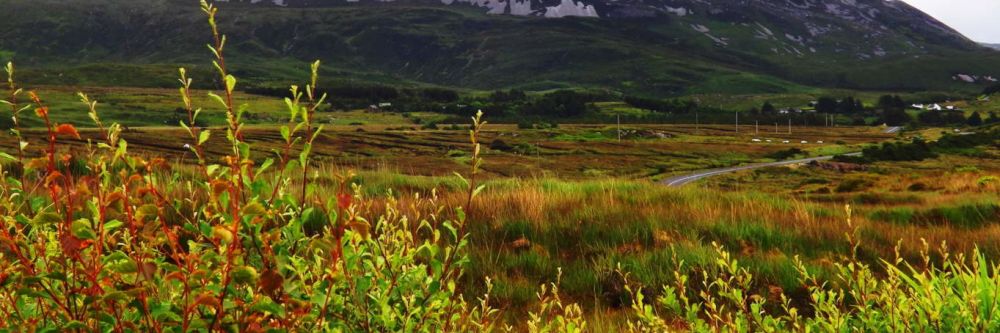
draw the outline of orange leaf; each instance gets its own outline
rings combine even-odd
[[[47,116],[48,112],[48,108],[46,107],[41,107],[36,109],[35,108],[35,112],[38,117],[44,118]]]
[[[63,176],[60,172],[56,171],[52,171],[46,178],[44,182],[47,186],[53,183],[63,177]]]
[[[72,138],[80,139],[80,135],[74,126],[70,124],[60,124],[56,129],[56,134],[64,136],[74,137]]]
[[[197,297],[194,303],[192,306],[204,305],[213,308],[218,308],[220,303],[217,298],[213,295],[209,293],[203,293]]]
[[[45,158],[37,158],[35,159],[31,159],[24,168],[28,169],[41,169],[46,167],[49,161]]]

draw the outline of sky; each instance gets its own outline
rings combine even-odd
[[[1000,0],[903,0],[909,4],[920,9],[967,36],[974,41],[993,43],[1000,43],[1000,20],[997,19],[997,15],[1000,11]]]

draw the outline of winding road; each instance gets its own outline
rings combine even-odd
[[[746,170],[758,169],[759,168],[790,165],[810,163],[816,161],[823,161],[832,159],[835,156],[823,156],[818,157],[783,161],[751,164],[733,167],[715,169],[699,171],[695,173],[668,178],[660,181],[661,184],[672,187],[680,187],[702,179],[717,175]],[[884,132],[888,134],[892,134],[899,133],[903,127],[889,127]],[[861,156],[860,152],[845,154],[847,156]]]

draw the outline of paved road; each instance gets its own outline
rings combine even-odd
[[[792,165],[797,164],[804,164],[816,161],[831,160],[834,156],[824,156],[820,157],[765,163],[750,164],[741,166],[701,171],[696,173],[669,178],[661,181],[662,184],[672,187],[679,187],[702,179],[721,174],[767,167]],[[860,153],[844,154],[851,156],[859,156]]]
[[[671,187],[679,187],[702,179],[721,174],[768,167],[810,163],[814,161],[822,161],[831,159],[835,156],[823,156],[819,157],[766,163],[749,164],[741,166],[700,171],[695,173],[663,179],[660,183]],[[904,128],[896,126],[887,128],[884,132],[888,134],[894,134],[899,132]],[[860,156],[861,153],[844,154],[850,156]]]

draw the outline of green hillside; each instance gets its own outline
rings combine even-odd
[[[956,74],[1000,76],[1000,53],[973,47],[940,46],[934,41],[898,40],[884,43],[891,54],[903,54],[911,46],[914,54],[859,59],[857,54],[845,51],[853,43],[862,43],[851,30],[824,39],[827,48],[792,50],[786,41],[760,39],[757,26],[711,16],[666,16],[620,19],[567,18],[557,19],[488,15],[473,7],[412,4],[367,4],[321,8],[279,8],[229,4],[221,26],[230,38],[229,50],[239,77],[258,85],[283,85],[303,76],[304,61],[319,58],[329,67],[325,77],[336,78],[338,84],[382,83],[401,86],[434,85],[481,90],[512,87],[533,90],[573,87],[608,89],[635,94],[652,95],[795,93],[816,87],[889,91],[979,91],[983,86],[953,79]],[[193,1],[165,0],[109,1],[1,0],[0,7],[15,14],[0,23],[0,58],[13,58],[26,69],[24,78],[36,84],[107,85],[169,87],[175,84],[167,73],[180,64],[193,68],[204,83],[210,69],[201,52],[206,36]],[[691,27],[704,27],[727,39],[723,46]],[[753,20],[766,21],[794,32],[793,24],[760,15]]]

